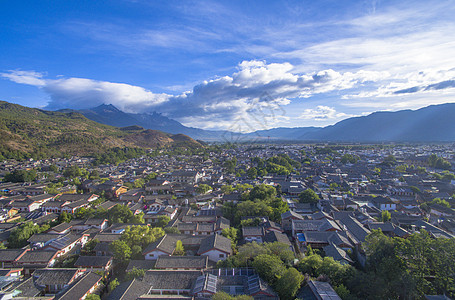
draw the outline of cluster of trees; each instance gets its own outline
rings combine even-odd
[[[129,259],[143,259],[142,252],[146,246],[153,242],[157,239],[161,237],[165,234],[163,229],[159,227],[155,227],[136,225],[138,226],[128,226],[121,236],[119,240],[113,242],[110,246],[114,256],[114,258],[118,263],[126,265]]]
[[[254,242],[243,245],[238,249],[238,253],[228,258],[227,260],[218,262],[217,267],[224,267],[232,268],[243,267],[253,267],[262,279],[266,280],[274,289],[279,295],[281,299],[293,299],[300,287],[303,281],[303,277],[292,265],[295,258],[294,254],[290,249],[288,245],[279,242],[260,244]]]
[[[255,168],[257,175],[262,176],[266,175],[270,173],[281,175],[288,175],[295,171],[295,169],[302,167],[299,162],[292,159],[286,154],[280,154],[280,155],[269,158],[265,160],[258,157],[253,158],[252,163],[256,164],[256,168]]]
[[[319,199],[320,200],[319,196],[311,189],[309,188],[299,194],[299,202],[302,203],[318,203]]]
[[[257,216],[260,217],[264,216],[268,217],[272,220],[277,221],[281,221],[281,214],[287,211],[288,209],[287,203],[280,198],[276,198],[277,192],[273,186],[262,184],[255,187],[250,191],[247,191],[242,194],[242,199],[243,201],[236,204],[232,202],[226,202],[223,206],[223,215],[231,221],[234,226],[239,226],[242,217],[253,217]]]
[[[135,215],[132,212],[127,206],[118,204],[109,210],[107,210],[100,208],[96,209],[92,208],[84,208],[84,207],[77,209],[74,215],[76,219],[101,218],[107,218],[110,224],[119,223],[140,224],[144,223],[143,217],[143,213]]]
[[[445,181],[450,181],[455,179],[455,175],[447,170],[446,170],[439,173],[431,173],[430,175],[434,177],[435,179]]]
[[[397,164],[397,160],[396,160],[395,156],[391,155],[388,155],[380,164],[381,166],[388,167],[392,167],[396,165]]]
[[[385,236],[380,230],[373,230],[366,239],[365,250],[367,257],[365,269],[357,269],[352,266],[340,264],[329,257],[323,257],[310,251],[298,264],[298,270],[311,277],[330,282],[342,299],[421,299],[425,295],[445,294],[450,297],[455,297],[455,264],[453,260],[455,256],[455,243],[454,239],[433,238],[426,232],[416,233],[405,239],[397,237],[393,238]]]
[[[233,160],[226,160],[224,163],[224,167],[227,173],[231,173],[231,174],[235,172],[236,167],[237,163],[237,159],[235,158],[231,159]]]
[[[443,158],[439,157],[435,154],[431,154],[428,159],[428,163],[431,167],[439,169],[447,170],[451,169],[451,163]]]
[[[22,224],[15,228],[11,233],[8,239],[8,244],[9,248],[22,248],[28,244],[27,240],[35,233],[41,233],[49,229],[51,227],[47,224],[41,226],[32,224],[34,223],[30,221]]]
[[[113,148],[101,153],[93,155],[95,159],[93,163],[94,165],[107,164],[118,164],[127,160],[144,156],[147,154],[145,150],[141,148],[130,148],[127,147],[123,148]]]
[[[3,180],[6,182],[14,182],[12,183],[21,182],[31,182],[36,180],[37,178],[37,172],[35,169],[27,170],[19,170],[17,169],[12,172],[6,174]]]
[[[358,156],[350,154],[345,154],[340,158],[341,163],[345,164],[349,163],[352,164],[356,164],[354,163],[358,162],[359,158]]]
[[[421,205],[421,208],[426,211],[428,212],[430,211],[430,207],[428,206],[435,204],[443,206],[447,208],[451,208],[451,204],[447,201],[443,199],[438,198],[434,198],[432,201],[426,202]]]
[[[200,194],[205,194],[213,189],[212,188],[212,187],[206,184],[199,184],[197,188],[196,187],[196,192],[198,192]]]

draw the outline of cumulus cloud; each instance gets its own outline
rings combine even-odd
[[[33,71],[32,71],[11,70],[7,73],[3,73],[0,75],[14,82],[24,84],[36,86],[43,86],[47,83],[46,82],[43,78],[42,80],[43,75],[44,74]]]
[[[323,106],[318,106],[314,109],[306,109],[302,112],[298,118],[307,120],[324,121],[331,119],[340,119],[349,117],[353,116],[341,112],[337,112],[333,107]]]
[[[33,71],[19,71],[15,70],[8,73],[3,73],[0,75],[17,83],[32,85],[39,87],[49,95],[51,99],[47,107],[49,109],[61,109],[66,108],[81,109],[92,108],[102,104],[111,104],[126,112],[142,112],[149,108],[168,100],[169,95],[163,94],[156,94],[141,87],[120,83],[116,83],[80,78],[43,79],[44,74]]]
[[[147,112],[156,111],[178,120],[187,125],[205,128],[225,128],[238,119],[253,120],[260,123],[262,128],[269,128],[284,118],[286,113],[284,107],[294,101],[324,93],[350,89],[357,85],[370,81],[374,81],[390,76],[385,72],[364,71],[340,73],[330,69],[308,74],[300,74],[293,72],[294,68],[290,63],[272,63],[268,64],[264,61],[242,61],[238,66],[238,70],[230,76],[224,76],[205,81],[195,86],[192,90],[179,95],[157,94],[141,87],[120,83],[116,83],[80,78],[45,79],[43,74],[32,71],[11,71],[1,76],[18,83],[37,86],[47,93],[51,99],[47,107],[51,109],[70,108],[78,109],[94,107],[101,104],[112,104],[125,112]]]

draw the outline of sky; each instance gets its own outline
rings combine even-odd
[[[279,127],[327,126],[350,117],[367,115],[375,111],[415,109],[434,104],[455,102],[455,0],[385,1],[300,0],[296,1],[167,1],[130,0],[28,1],[0,1],[0,100],[43,109],[56,110],[65,108],[84,109],[104,104],[112,104],[125,112],[138,113],[159,112],[188,126],[209,129],[249,131]]]

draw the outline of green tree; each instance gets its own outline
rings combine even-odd
[[[158,218],[157,226],[160,227],[165,227],[170,221],[170,217],[163,215]]]
[[[221,235],[230,239],[231,241],[231,245],[232,249],[235,249],[237,244],[238,234],[238,229],[237,229],[233,227],[228,227],[230,228],[224,228],[222,231]]]
[[[290,268],[285,271],[280,278],[276,281],[275,288],[281,299],[287,299],[291,300],[296,298],[295,297],[304,279],[303,275],[294,268]]]
[[[113,279],[110,283],[109,281],[108,287],[108,291],[111,292],[119,285],[119,282],[117,278]]]
[[[132,259],[139,260],[143,259],[142,251],[142,247],[139,245],[133,245],[131,248],[131,253],[132,251],[131,257]]]
[[[43,232],[49,229],[50,227],[49,225],[45,225],[41,226],[32,224],[34,223],[30,221],[20,225],[13,230],[8,238],[8,242],[9,248],[22,248],[28,244],[27,240],[34,234]]]
[[[269,185],[262,184],[256,186],[250,191],[249,198],[251,200],[259,199],[260,200],[265,200],[270,198],[274,198],[276,195],[276,190],[274,187]]]
[[[110,248],[114,256],[114,259],[119,262],[123,264],[127,262],[131,257],[132,252],[130,246],[129,248],[128,244],[123,241],[119,240],[112,242],[112,244],[110,244]]]
[[[86,296],[85,300],[101,300],[100,296],[96,294],[90,294]]]
[[[136,278],[142,278],[145,274],[146,270],[142,269],[137,269],[136,267],[132,267],[134,268],[128,272],[127,273],[125,278],[128,282],[129,281]]]
[[[165,227],[164,230],[165,233],[168,234],[181,234],[181,232],[179,231],[177,227]]]
[[[212,187],[208,186],[210,185],[205,184],[201,184],[196,188],[196,192],[198,192],[200,194],[205,194],[209,192],[211,189],[212,191]]]
[[[174,252],[172,253],[175,255],[179,256],[183,256],[185,253],[185,251],[181,240],[177,240]]]
[[[59,222],[63,223],[64,222],[69,223],[72,219],[72,215],[64,211],[59,215],[58,221],[59,219]]]
[[[155,227],[136,225],[128,226],[122,234],[119,240],[124,241],[131,249],[135,244],[143,248],[153,242],[160,237],[164,236],[164,230],[159,227]]]
[[[235,189],[231,186],[233,185],[224,185],[222,186],[221,187],[221,191],[225,194],[231,194],[234,190]]]
[[[256,179],[258,175],[258,172],[256,168],[254,167],[252,167],[247,170],[247,176],[251,179]]]
[[[254,258],[252,265],[261,278],[267,281],[269,284],[274,285],[278,278],[280,278],[284,273],[285,267],[282,261],[278,258],[274,256],[266,254],[260,254]]]
[[[311,189],[306,189],[305,191],[299,194],[299,202],[302,203],[317,203],[319,200],[319,196]]]
[[[227,293],[220,291],[213,295],[211,299],[214,300],[253,300],[254,298],[250,296],[246,295],[242,295],[232,296]]]
[[[93,239],[89,241],[84,245],[84,247],[82,251],[84,255],[87,255],[94,251],[95,246],[99,243],[99,240],[97,239]]]
[[[110,224],[119,223],[129,223],[132,218],[133,218],[133,214],[132,212],[127,206],[118,204],[108,211],[108,219]]]
[[[389,211],[385,210],[383,212],[382,210],[381,216],[381,220],[382,222],[386,222],[391,220],[391,215]]]
[[[37,173],[35,169],[27,170],[20,170],[16,169],[12,172],[6,174],[3,180],[7,182],[14,182],[12,183],[19,182],[28,182],[35,181],[37,178]]]

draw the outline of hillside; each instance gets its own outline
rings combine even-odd
[[[182,146],[193,147],[200,147],[199,143],[187,136],[170,134],[159,131],[151,131],[138,127],[122,129],[97,123],[88,119],[81,114],[73,111],[67,112],[56,112],[30,108],[6,102],[0,100],[0,154],[5,157],[25,155],[27,157],[45,157],[53,155],[86,155],[103,152],[108,149],[118,147],[135,147],[148,148]]]

